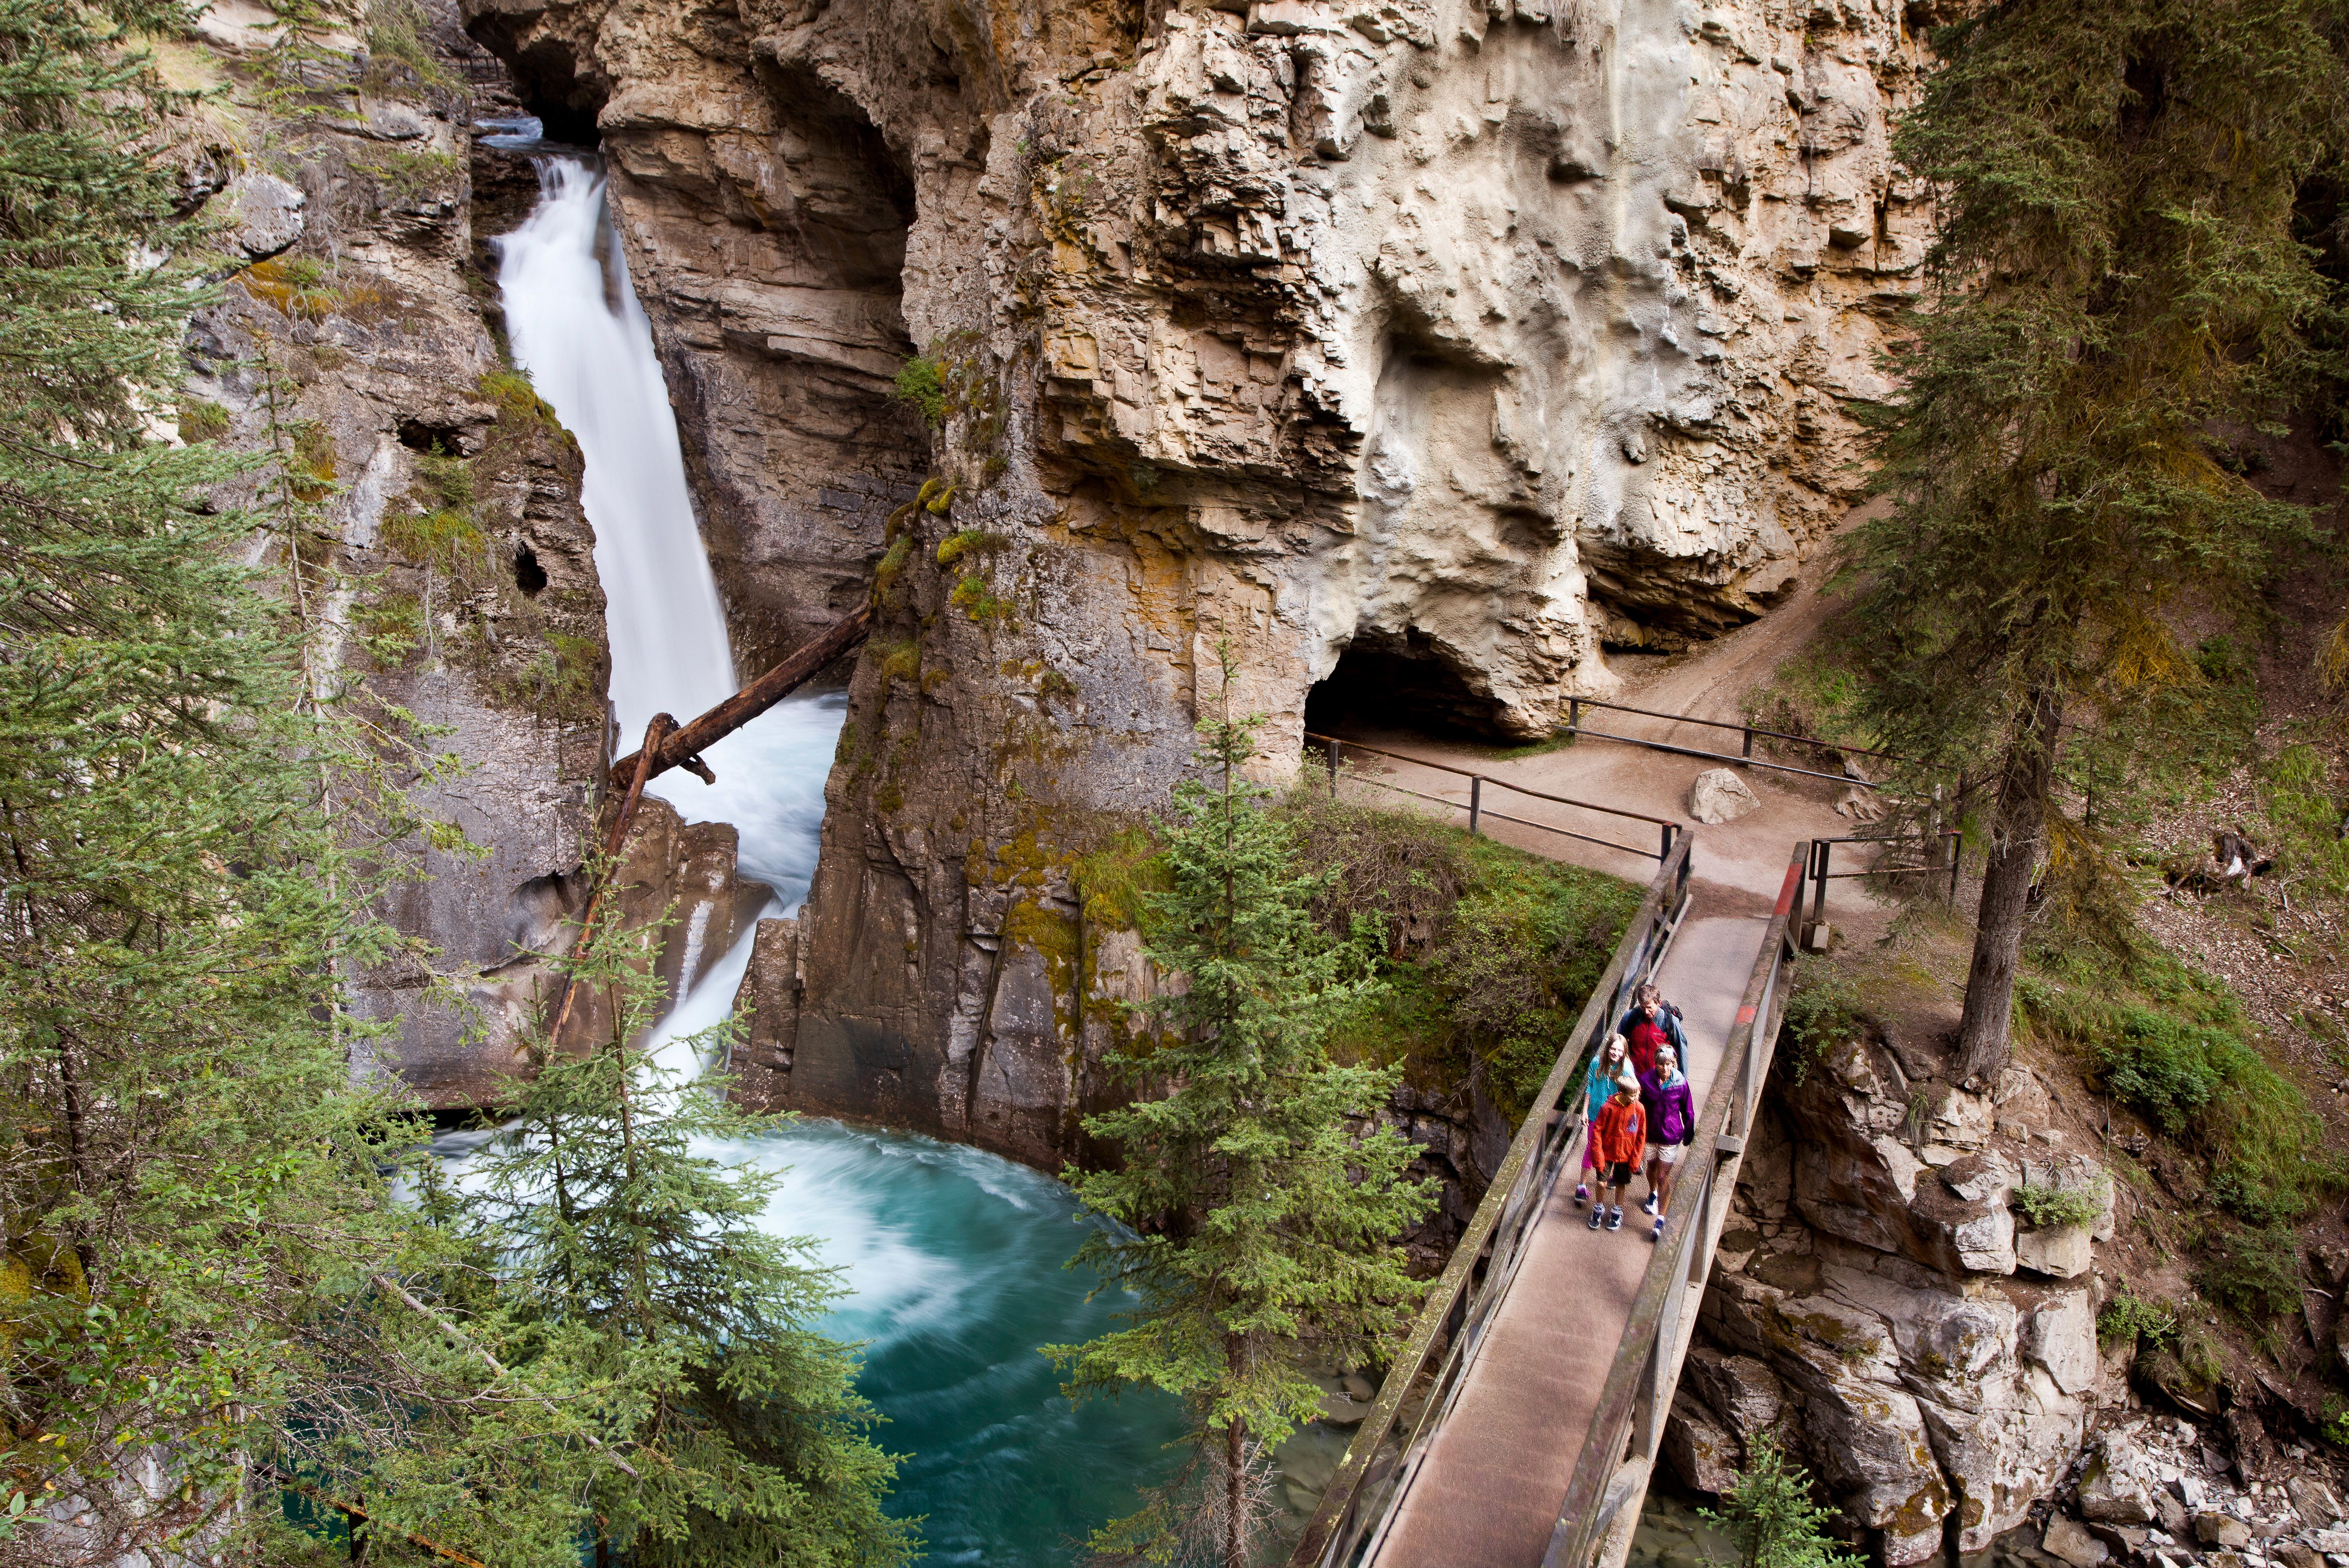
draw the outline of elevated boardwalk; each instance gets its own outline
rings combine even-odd
[[[1691,838],[1683,833],[1661,862],[1645,900],[1392,1369],[1317,1512],[1288,1559],[1292,1568],[1620,1568],[1655,1457],[1780,1022],[1790,924],[1812,844],[1797,841],[1774,901],[1693,877]],[[1585,1133],[1578,1097],[1589,1054],[1620,1016],[1635,985],[1651,975],[1683,1013],[1700,1129],[1680,1166],[1666,1233],[1655,1243],[1633,1196],[1621,1232],[1592,1231],[1572,1200]]]
[[[1544,1558],[1642,1280],[1659,1251],[1647,1236],[1653,1222],[1628,1203],[1622,1232],[1592,1231],[1572,1198],[1583,1140],[1578,1137],[1529,1236],[1526,1254],[1467,1367],[1449,1415],[1429,1446],[1371,1560],[1402,1568],[1439,1564],[1538,1564]],[[1711,1093],[1767,919],[1710,913],[1701,886],[1657,978],[1665,994],[1682,1007],[1692,1049],[1686,1068],[1700,1102]],[[1668,1228],[1689,1225],[1700,1183],[1685,1181]]]

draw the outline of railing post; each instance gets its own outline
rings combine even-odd
[[[1333,737],[1329,742],[1327,754],[1329,777],[1331,798],[1335,799],[1338,790],[1339,770],[1339,752],[1340,743]]]
[[[1823,921],[1827,888],[1831,847],[1828,841],[1822,840],[1815,843],[1816,858],[1815,868],[1816,890],[1811,923],[1815,926]]]
[[[1961,830],[1952,829],[1948,835],[1950,861],[1950,880],[1948,901],[1953,907],[1958,892],[1962,854]]]
[[[1668,823],[1662,825],[1661,831],[1661,859],[1669,861],[1672,850],[1675,833],[1675,824]]]
[[[1742,757],[1748,762],[1752,760],[1754,735],[1754,730],[1749,727],[1743,731]]]
[[[1481,775],[1472,775],[1468,830],[1472,837],[1478,835],[1481,810],[1481,789],[1484,780]]]
[[[1569,697],[1569,719],[1568,728],[1571,732],[1578,729],[1580,704],[1578,699]]]

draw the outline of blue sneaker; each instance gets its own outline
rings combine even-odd
[[[1588,1227],[1595,1231],[1600,1229],[1604,1222],[1607,1205],[1600,1204],[1593,1206]]]
[[[1577,1208],[1582,1207],[1588,1202],[1590,1194],[1587,1184],[1578,1183],[1574,1195],[1574,1203]]]
[[[1610,1210],[1606,1227],[1609,1232],[1620,1231],[1623,1223],[1623,1212],[1619,1206]]]
[[[1655,1219],[1651,1233],[1651,1240],[1660,1243],[1665,1231],[1666,1222],[1665,1217],[1660,1216]]]
[[[1657,1212],[1657,1195],[1651,1191],[1643,1200],[1640,1205],[1641,1212],[1646,1214],[1652,1215]]]

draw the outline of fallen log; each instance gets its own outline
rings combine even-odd
[[[760,716],[866,636],[870,628],[871,608],[868,603],[861,605],[734,695],[691,721],[668,732],[656,746],[644,779],[648,779],[672,768],[682,767],[702,778],[705,783],[714,782],[714,776],[700,758],[701,751]],[[628,788],[637,778],[638,763],[645,754],[642,748],[615,763],[610,773],[615,787]]]

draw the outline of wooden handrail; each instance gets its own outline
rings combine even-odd
[[[1541,1205],[1539,1170],[1572,1141],[1573,1127],[1553,1117],[1567,1088],[1587,1070],[1588,1057],[1627,989],[1651,971],[1686,903],[1692,841],[1683,833],[1654,879],[1549,1074],[1387,1372],[1371,1411],[1360,1427],[1319,1504],[1288,1560],[1288,1568],[1316,1568],[1346,1563],[1371,1521],[1363,1518],[1365,1493],[1381,1448],[1395,1429],[1402,1405],[1445,1337],[1444,1367],[1464,1360],[1484,1313],[1504,1290],[1513,1261],[1508,1221],[1522,1221]],[[1494,1255],[1482,1280],[1473,1278],[1490,1243]],[[1446,1335],[1455,1316],[1465,1332]],[[1660,931],[1665,940],[1649,945]]]
[[[1689,1272],[1689,1249],[1708,1244],[1703,1226],[1681,1226],[1677,1246],[1657,1249],[1643,1275],[1560,1508],[1543,1568],[1588,1568],[1591,1553],[1609,1522],[1601,1508],[1630,1430],[1644,1381],[1660,1407],[1670,1403],[1656,1359],[1666,1355],[1661,1331],[1677,1282]],[[1682,1156],[1681,1170],[1702,1172],[1706,1190],[1695,1195],[1700,1203],[1710,1202],[1717,1154],[1742,1150],[1768,1068],[1768,1053],[1784,1000],[1775,986],[1788,951],[1787,931],[1810,860],[1810,841],[1800,841],[1795,850],[1699,1121],[1697,1138]],[[1739,1125],[1727,1127],[1733,1111]]]

